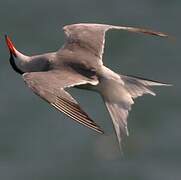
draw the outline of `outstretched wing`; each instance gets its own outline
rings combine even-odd
[[[37,72],[25,73],[23,76],[24,80],[26,83],[33,91],[35,93],[53,106],[60,111],[64,113],[71,118],[79,123],[84,125],[100,133],[104,133],[103,132],[97,124],[92,120],[89,117],[81,108],[74,98],[67,92],[63,89],[70,87],[82,84],[88,84],[86,83],[95,84],[98,82],[96,80],[92,80],[85,77],[75,72],[71,71],[61,70],[62,71],[55,70],[54,71],[42,72]]]
[[[154,35],[162,37],[167,37],[167,35],[163,33],[150,30],[146,29],[130,27],[121,26],[117,26],[102,24],[92,24],[82,23],[80,24],[75,24],[64,26],[63,29],[65,33],[67,38],[67,42],[65,44],[64,48],[74,49],[77,48],[81,48],[92,53],[94,55],[100,59],[98,60],[102,60],[102,57],[104,49],[105,35],[106,31],[110,30],[111,29],[124,30],[137,33],[143,33],[151,35]]]

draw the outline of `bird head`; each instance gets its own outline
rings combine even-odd
[[[23,71],[21,70],[20,69],[15,62],[15,58],[19,59],[19,63],[23,62],[21,61],[26,61],[28,60],[28,56],[23,55],[22,53],[17,50],[10,39],[6,34],[5,37],[5,38],[7,46],[9,50],[10,56],[9,60],[11,65],[15,71],[21,74],[23,74]]]
[[[32,56],[27,56],[18,51],[13,44],[10,38],[6,35],[5,34],[5,38],[7,46],[9,50],[10,56],[9,60],[12,67],[17,73],[22,74],[26,72],[37,71],[44,71],[49,69],[49,62],[50,56],[52,59],[52,54],[56,54],[54,53],[48,53],[40,55]]]

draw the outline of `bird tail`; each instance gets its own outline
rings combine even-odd
[[[133,99],[144,94],[148,94],[155,95],[155,94],[150,87],[151,86],[169,86],[169,84],[167,84],[159,82],[141,78],[137,77],[120,75],[120,79],[114,79],[104,78],[100,80],[100,93],[102,96],[113,122],[114,128],[116,132],[120,147],[121,147],[121,143],[124,136],[128,136],[129,135],[127,127],[127,119],[129,110],[131,110],[131,106],[134,102]]]
[[[105,103],[107,109],[109,113],[113,123],[114,129],[116,133],[120,147],[120,149],[122,149],[121,144],[122,146],[122,140],[124,136],[128,136],[127,122],[128,112],[131,108],[131,105],[134,103],[132,98],[129,92],[128,91],[124,86],[121,79],[119,80],[121,81],[117,80],[104,78],[100,80],[100,87],[99,91]]]

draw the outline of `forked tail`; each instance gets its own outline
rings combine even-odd
[[[121,148],[121,143],[122,139],[125,135],[129,136],[128,135],[127,123],[128,111],[131,110],[131,106],[134,102],[133,99],[144,94],[148,94],[155,95],[150,86],[169,86],[171,85],[159,82],[141,78],[132,76],[128,76],[120,75],[120,80],[118,79],[104,79],[100,80],[101,88],[101,92],[100,92],[103,98],[105,103],[113,122],[114,128],[116,132],[117,136],[120,146]]]

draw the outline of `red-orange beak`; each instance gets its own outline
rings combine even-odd
[[[16,50],[12,42],[8,36],[6,34],[5,37],[6,43],[10,52],[10,54],[15,55],[13,56],[17,57],[16,52]]]

